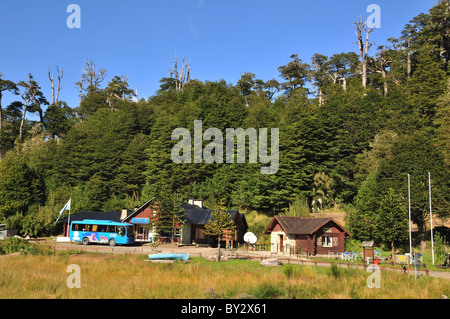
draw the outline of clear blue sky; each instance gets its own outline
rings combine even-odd
[[[381,9],[381,28],[374,31],[371,38],[377,45],[386,43],[387,38],[400,35],[404,25],[421,12],[427,12],[433,5],[434,0],[343,0],[339,1],[327,0],[304,1],[300,0],[141,0],[120,1],[112,0],[39,0],[1,0],[0,5],[0,71],[5,78],[16,82],[27,78],[28,73],[32,73],[41,86],[47,99],[51,99],[50,84],[47,75],[47,65],[55,74],[57,65],[64,70],[60,99],[68,102],[72,108],[78,105],[77,90],[74,83],[79,80],[86,59],[92,60],[100,67],[107,69],[107,77],[103,86],[114,76],[125,74],[132,89],[138,88],[139,97],[149,98],[159,87],[159,80],[167,75],[175,53],[180,57],[185,53],[191,61],[193,79],[214,81],[223,79],[235,85],[242,72],[251,72],[263,80],[278,78],[278,67],[287,63],[291,54],[296,53],[307,63],[315,52],[327,55],[342,52],[357,51],[353,22],[360,16],[366,18],[371,14],[366,12],[368,4],[378,4]],[[70,14],[65,11],[71,2],[81,7],[81,29],[69,29],[65,23]],[[3,106],[18,98],[6,93],[3,100]]]

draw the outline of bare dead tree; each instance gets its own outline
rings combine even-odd
[[[183,88],[190,80],[190,76],[192,69],[190,65],[191,61],[187,62],[186,59],[185,55],[183,55],[182,62],[181,73],[179,73],[178,68],[178,61],[175,53],[175,55],[174,62],[169,72],[170,78],[174,80],[175,86],[176,91],[180,92]]]
[[[407,41],[407,49],[406,47],[407,53],[407,78],[409,79],[411,78],[412,68],[412,59],[411,48],[410,50],[411,42],[409,38]]]
[[[357,43],[359,47],[360,56],[362,61],[362,83],[364,88],[368,87],[367,86],[367,71],[368,53],[370,49],[373,44],[369,42],[369,37],[370,33],[374,31],[374,28],[368,28],[366,19],[362,20],[361,15],[358,22],[353,22],[356,26],[355,32],[358,39]],[[363,38],[363,31],[365,31],[365,41]]]
[[[58,75],[57,76],[58,83],[56,93],[55,95],[54,75],[51,74],[49,68],[50,67],[47,67],[48,75],[51,85],[52,95],[52,104],[54,104],[58,102],[59,100],[59,94],[61,86],[61,79],[63,78],[63,74],[64,70],[63,67],[60,72],[60,70],[58,66],[56,67]]]
[[[64,70],[65,69],[61,68],[61,73],[60,71],[58,66],[56,67],[58,75],[57,77],[58,79],[58,83],[56,95],[56,103],[60,102],[59,101],[59,95],[61,87],[61,80],[63,77]]]
[[[52,104],[55,104],[55,98],[54,81],[54,75],[51,75],[49,68],[49,66],[47,67],[48,75],[51,85],[52,97]]]
[[[388,93],[387,70],[386,72],[387,69],[393,61],[389,58],[388,54],[386,49],[382,49],[382,51],[378,52],[377,56],[377,60],[375,63],[375,71],[380,74],[382,75],[383,80],[384,92],[384,96],[386,97]]]
[[[83,82],[84,86],[88,88],[91,87],[95,89],[99,88],[101,82],[105,79],[106,75],[106,69],[102,68],[101,69],[97,71],[97,67],[95,63],[91,61],[86,60],[86,66],[83,71],[85,71],[84,72],[81,77],[81,82]]]
[[[345,77],[341,77],[340,79],[339,77],[339,81],[342,81],[343,90],[346,91],[347,87],[347,82]]]

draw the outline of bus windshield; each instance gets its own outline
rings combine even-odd
[[[135,226],[131,225],[126,227],[127,229],[127,236],[129,237],[133,237],[135,236],[134,231],[134,227]]]

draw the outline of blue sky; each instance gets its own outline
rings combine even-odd
[[[167,75],[175,53],[179,58],[184,54],[191,60],[192,77],[204,81],[225,80],[235,85],[242,72],[251,72],[263,80],[278,78],[278,67],[287,63],[291,54],[297,53],[302,60],[309,63],[312,55],[317,52],[329,56],[335,53],[357,51],[353,22],[360,16],[366,18],[371,14],[366,12],[368,4],[378,4],[381,9],[381,28],[371,33],[371,40],[378,45],[386,43],[386,39],[392,36],[399,36],[405,24],[421,12],[427,12],[433,5],[434,0],[343,0],[339,1],[265,0],[132,0],[128,1],[104,0],[87,1],[83,0],[0,1],[0,73],[4,74],[4,78],[17,82],[27,78],[28,73],[32,73],[41,86],[47,100],[51,99],[50,84],[47,75],[47,65],[55,74],[57,65],[64,70],[60,99],[68,102],[71,107],[79,106],[75,82],[79,80],[86,59],[93,60],[97,65],[108,70],[103,86],[114,76],[125,74],[132,89],[138,88],[139,97],[149,98],[159,87],[159,80]],[[81,7],[81,29],[69,29],[65,23],[70,14],[66,12],[67,6],[73,3]],[[6,93],[2,101],[4,106],[18,98]]]

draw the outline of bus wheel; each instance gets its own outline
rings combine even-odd
[[[114,240],[113,238],[109,240],[109,245],[111,246],[115,246],[116,244],[115,238]]]
[[[82,240],[82,244],[84,245],[88,245],[89,243],[89,239],[86,237],[85,236]]]

